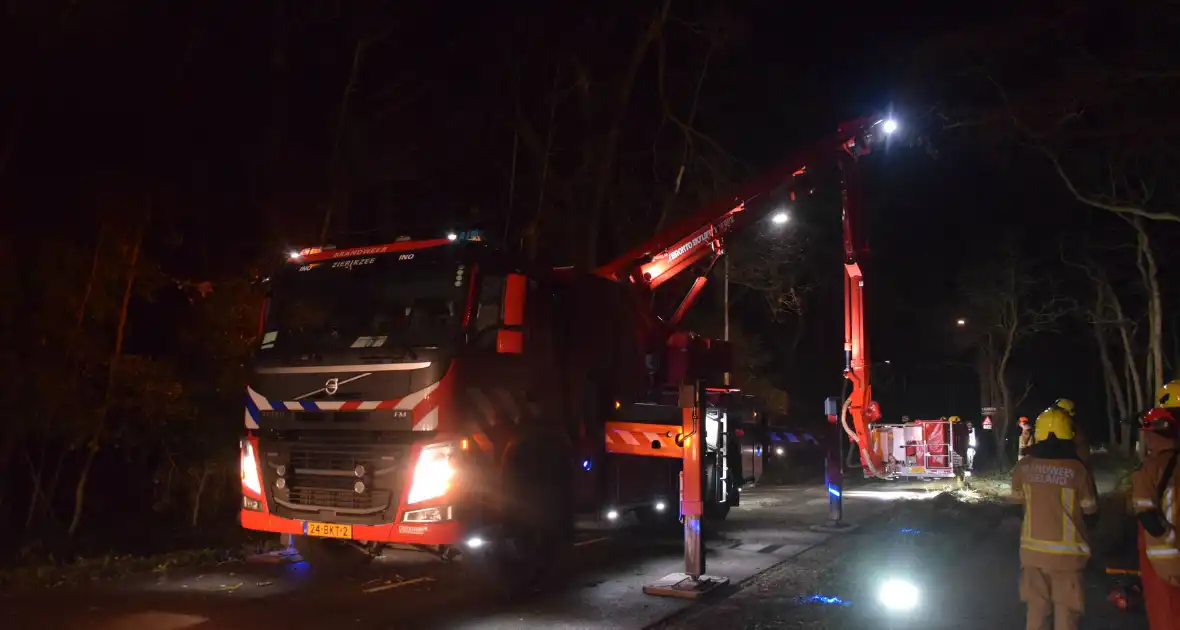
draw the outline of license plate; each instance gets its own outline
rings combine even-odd
[[[352,539],[352,525],[308,522],[305,525],[305,533],[309,536],[348,539]]]

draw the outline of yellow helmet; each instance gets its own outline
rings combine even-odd
[[[1050,407],[1037,417],[1035,425],[1035,438],[1038,443],[1049,438],[1051,433],[1059,439],[1072,440],[1074,436],[1072,417],[1062,409],[1057,407]]]
[[[961,421],[961,418],[958,416],[952,416],[949,418],[949,422],[953,423],[957,423]]]
[[[1156,394],[1156,403],[1159,408],[1180,408],[1180,380],[1173,380],[1160,388]]]
[[[1054,405],[1067,413],[1072,417],[1075,413],[1075,404],[1071,399],[1060,398],[1055,401]]]

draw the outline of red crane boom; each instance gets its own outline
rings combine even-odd
[[[859,261],[866,248],[859,229],[860,202],[857,175],[857,159],[872,152],[889,130],[886,121],[874,118],[861,118],[839,125],[836,134],[794,155],[778,167],[745,184],[733,194],[707,205],[595,271],[600,276],[630,283],[650,291],[697,264],[708,261],[667,323],[676,326],[704,289],[713,265],[724,254],[727,236],[760,221],[793,197],[792,188],[798,178],[814,165],[838,163],[843,180],[842,201],[842,226],[844,257],[845,364],[844,375],[852,389],[841,410],[840,422],[852,441],[857,444],[865,471],[874,476],[886,475],[885,464],[873,448],[869,425],[880,417],[879,409],[871,396],[871,375],[863,298],[864,280]]]

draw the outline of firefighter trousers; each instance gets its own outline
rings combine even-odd
[[[1084,608],[1081,571],[1050,571],[1033,567],[1022,567],[1020,578],[1020,593],[1022,601],[1026,602],[1028,610],[1026,630],[1077,630],[1080,617]]]
[[[1180,588],[1171,584],[1157,574],[1146,555],[1146,542],[1142,528],[1139,527],[1139,559],[1145,609],[1148,617],[1148,627],[1152,630],[1180,630]]]

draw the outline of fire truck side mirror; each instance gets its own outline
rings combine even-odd
[[[524,335],[521,329],[524,323],[527,292],[527,278],[521,274],[508,274],[505,283],[504,298],[502,316],[503,327],[497,332],[496,347],[498,353],[506,353],[519,354],[523,352],[524,346]]]

